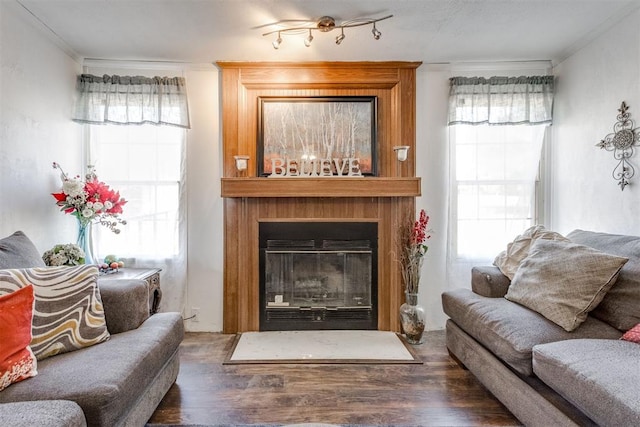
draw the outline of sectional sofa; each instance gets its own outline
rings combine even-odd
[[[443,309],[449,317],[446,326],[446,343],[451,355],[472,373],[526,426],[584,426],[597,425],[623,427],[640,426],[640,345],[628,337],[638,337],[640,318],[640,237],[575,230],[560,241],[528,238],[531,245],[524,255],[511,281],[497,266],[475,267],[472,272],[472,289],[458,289],[442,294]],[[556,317],[557,312],[565,310],[570,304],[558,297],[552,289],[577,289],[600,274],[600,267],[617,257],[622,266],[604,275],[600,285],[594,287],[595,293],[581,296],[584,304],[568,324]],[[597,258],[602,253],[614,256],[596,259],[595,266],[585,267],[574,254],[594,247]],[[555,264],[548,279],[541,279],[540,268],[546,269],[548,263]],[[515,290],[524,283],[525,292]]]

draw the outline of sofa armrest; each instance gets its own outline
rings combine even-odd
[[[472,280],[471,278],[472,291],[477,294],[487,297],[494,298],[500,298],[506,295],[510,282],[509,278],[502,273],[498,267],[492,266],[478,266],[472,268]]]
[[[108,332],[114,334],[131,330],[138,328],[149,316],[149,293],[146,281],[135,279],[128,280],[110,279],[100,279],[98,285],[103,303]]]

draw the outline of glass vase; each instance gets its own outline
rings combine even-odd
[[[423,344],[423,335],[425,327],[425,310],[418,302],[417,293],[413,293],[405,292],[405,302],[400,307],[400,319],[402,328],[406,341],[411,344]]]
[[[92,249],[91,232],[91,223],[84,223],[78,219],[78,235],[76,244],[84,251],[85,255],[85,264],[94,264],[95,260]]]

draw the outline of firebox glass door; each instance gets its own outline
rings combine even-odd
[[[265,250],[265,299],[268,309],[307,307],[342,308],[371,308],[372,300],[371,292],[372,258],[372,250],[341,251],[313,250],[298,251],[294,250]]]

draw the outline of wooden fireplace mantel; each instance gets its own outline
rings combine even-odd
[[[233,333],[259,330],[259,228],[261,223],[277,221],[354,222],[374,222],[378,228],[378,330],[401,331],[397,313],[404,299],[401,273],[397,261],[399,228],[412,223],[415,213],[415,198],[421,195],[421,179],[415,176],[416,153],[415,128],[415,75],[420,62],[261,62],[217,62],[221,71],[223,158],[223,174],[220,191],[224,201],[224,278],[223,333]],[[377,176],[353,177],[297,177],[270,178],[257,176],[257,157],[258,99],[265,96],[277,97],[296,96],[375,96],[377,100]],[[248,155],[247,168],[240,177],[235,164],[235,155]],[[399,162],[394,151],[396,145],[409,146],[407,161]]]
[[[421,195],[421,179],[416,177],[405,178],[371,177],[361,178],[222,178],[222,186],[221,193],[222,197],[251,197],[266,198],[273,197],[277,198],[286,197],[416,197]]]

